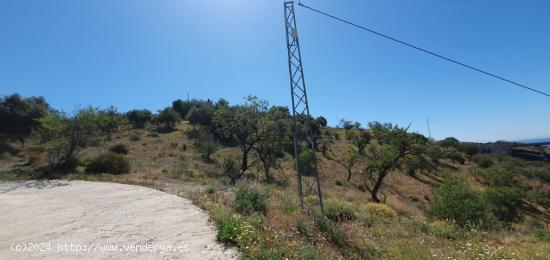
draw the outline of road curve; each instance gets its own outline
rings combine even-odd
[[[111,183],[78,181],[26,181],[22,182],[0,182],[0,259],[183,259],[235,259],[240,256],[234,248],[227,249],[216,242],[216,231],[209,222],[207,214],[187,200],[180,197],[145,187]]]

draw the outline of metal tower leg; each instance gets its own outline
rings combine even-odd
[[[290,81],[292,105],[292,112],[294,124],[294,147],[297,175],[298,191],[300,198],[300,203],[303,210],[304,208],[304,196],[317,196],[321,210],[323,210],[323,202],[319,176],[317,168],[316,150],[315,143],[312,137],[312,127],[310,122],[311,118],[309,108],[304,77],[300,47],[298,37],[293,1],[284,2],[286,38],[288,53],[288,58]],[[313,173],[304,174],[300,168],[299,157],[302,147],[308,147],[312,150],[313,160]],[[298,135],[300,119],[304,119],[305,122],[303,122],[308,129],[307,140],[300,140]]]

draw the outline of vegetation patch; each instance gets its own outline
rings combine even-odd
[[[266,194],[253,187],[251,187],[245,184],[241,184],[237,186],[237,190],[235,194],[234,206],[236,211],[239,213],[248,215],[257,212],[261,213],[265,215],[267,213],[268,197]]]
[[[109,151],[118,154],[127,154],[129,153],[129,149],[127,145],[125,144],[115,144],[109,148]]]
[[[346,203],[335,201],[327,201],[324,206],[324,213],[327,218],[333,221],[339,222],[344,221],[348,221],[356,219],[356,214],[352,206]]]
[[[86,173],[103,173],[118,174],[129,173],[131,168],[129,160],[123,155],[110,152],[108,153],[103,153],[98,155],[92,159],[86,167]]]
[[[397,216],[397,212],[386,204],[378,203],[367,203],[366,207],[367,213],[373,215],[381,217],[389,218]]]

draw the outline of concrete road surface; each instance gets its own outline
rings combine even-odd
[[[176,196],[145,187],[110,183],[78,181],[26,181],[22,182],[0,182],[0,259],[230,259],[239,258],[238,252],[232,248],[226,249],[216,242],[216,232],[209,222],[207,214],[187,200]]]

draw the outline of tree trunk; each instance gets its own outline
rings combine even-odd
[[[348,173],[347,181],[350,182],[351,180],[352,175],[352,171],[349,169],[347,169]]]
[[[247,149],[243,150],[242,158],[241,169],[241,175],[245,174],[244,173],[248,168],[248,154],[249,150],[245,150]]]
[[[377,196],[377,194],[382,184],[383,180],[387,173],[387,171],[380,171],[379,174],[374,186],[371,192],[371,197],[374,202],[379,203],[380,201],[380,200]]]
[[[268,168],[270,168],[265,162],[264,164],[264,169],[266,178],[266,182],[271,183],[273,180],[272,176],[270,174],[270,169]]]

